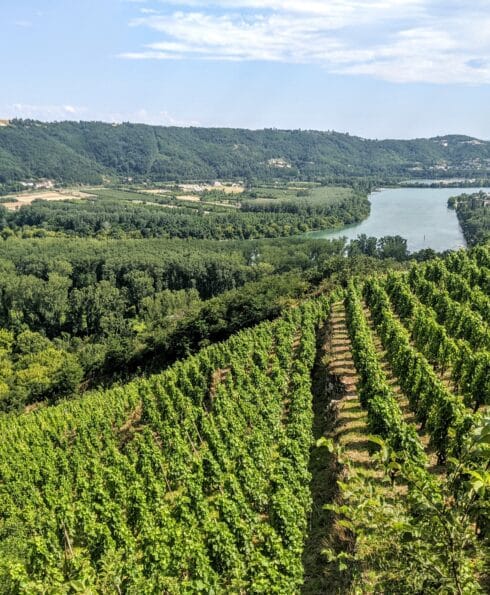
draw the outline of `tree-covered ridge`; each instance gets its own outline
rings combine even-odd
[[[472,246],[490,241],[490,194],[480,191],[479,193],[463,194],[459,196],[451,197],[448,201],[448,206],[455,209],[467,243]]]
[[[15,120],[0,129],[0,184],[31,178],[49,178],[66,183],[100,183],[104,176],[159,180],[196,180],[224,178],[259,179],[284,178],[347,178],[367,176],[385,179],[413,176],[487,175],[490,170],[490,143],[462,136],[452,136],[405,141],[395,140],[368,140],[334,132],[270,130],[251,131],[239,129],[162,127],[128,123],[117,125],[94,122],[74,122],[44,123],[28,120]]]

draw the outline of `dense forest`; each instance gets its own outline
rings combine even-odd
[[[448,200],[448,206],[455,209],[466,240],[468,245],[472,246],[480,243],[484,243],[490,240],[490,194],[481,191],[478,193],[468,194],[452,197]]]
[[[360,253],[348,260],[343,257],[344,240],[331,241],[292,239],[217,243],[209,241],[175,240],[105,240],[52,237],[30,239],[10,237],[0,243],[0,312],[2,377],[0,411],[18,410],[35,403],[74,395],[92,386],[145,370],[160,369],[212,342],[222,340],[241,329],[278,316],[291,302],[312,292],[324,277],[342,279],[356,271],[384,270],[408,259],[408,253],[387,251],[374,255]]]
[[[0,182],[8,191],[16,181],[34,178],[49,178],[61,183],[100,183],[108,178],[150,180],[257,179],[316,179],[339,180],[360,177],[387,180],[407,177],[445,177],[449,176],[488,177],[490,170],[490,143],[458,135],[408,141],[394,140],[370,140],[334,132],[271,129],[256,131],[238,129],[161,127],[126,123],[118,125],[98,122],[69,122],[45,123],[29,120],[13,120],[9,126],[0,127]]]

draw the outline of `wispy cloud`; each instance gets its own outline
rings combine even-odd
[[[38,105],[19,103],[6,106],[0,112],[10,118],[24,118],[40,120],[64,120],[72,118],[82,117],[87,112],[87,108],[73,105]]]
[[[46,121],[78,120],[82,118],[86,120],[98,120],[115,123],[128,122],[135,122],[154,125],[177,126],[199,126],[203,123],[192,118],[186,119],[179,117],[167,110],[152,110],[143,107],[125,111],[104,112],[85,107],[70,105],[37,105],[21,103],[15,103],[10,105],[0,105],[0,115],[8,119],[19,118]]]
[[[490,84],[490,21],[489,0],[476,0],[468,5],[452,0],[272,0],[173,0],[169,2],[149,2],[131,25],[150,29],[161,38],[122,54],[122,58],[137,60],[195,59],[237,61],[260,61],[320,64],[331,72],[370,76],[394,82],[412,82]]]
[[[160,110],[154,111],[144,108],[140,108],[130,112],[119,112],[107,114],[103,117],[104,121],[115,122],[123,122],[128,121],[154,125],[173,126],[202,126],[201,122],[197,120],[179,118],[166,110]]]
[[[26,29],[31,28],[33,25],[32,21],[26,20],[16,20],[15,22],[14,20],[14,24],[17,28]]]

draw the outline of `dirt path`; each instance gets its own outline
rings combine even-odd
[[[347,326],[345,309],[343,303],[336,303],[333,307],[331,321],[331,332],[329,349],[330,357],[329,372],[337,378],[344,389],[344,395],[335,403],[337,420],[331,436],[336,444],[340,445],[343,449],[345,458],[349,461],[353,469],[359,467],[375,475],[379,473],[374,470],[369,452],[370,442],[368,441],[367,414],[362,408],[357,393],[356,386],[359,380],[351,353],[351,346]]]
[[[377,471],[370,456],[366,413],[361,407],[356,390],[358,378],[351,352],[351,346],[347,328],[345,309],[342,302],[333,304],[331,317],[326,326],[317,355],[317,361],[313,378],[314,438],[326,437],[342,447],[342,460],[348,462],[348,468],[339,463],[336,452],[332,453],[325,448],[313,448],[310,459],[311,485],[313,504],[308,537],[305,546],[303,557],[305,572],[305,581],[300,595],[317,595],[321,593],[350,593],[351,573],[339,572],[337,564],[328,564],[323,550],[333,548],[336,552],[351,551],[354,546],[352,535],[339,523],[339,519],[335,513],[324,509],[324,504],[339,503],[338,480],[349,481],[349,477],[359,472],[364,477],[381,477],[381,472]]]
[[[363,302],[363,308],[372,336],[378,355],[380,364],[383,371],[391,388],[397,397],[398,403],[403,416],[404,421],[415,426],[417,431],[418,436],[428,460],[428,469],[430,473],[441,477],[445,471],[445,466],[437,464],[437,453],[430,444],[430,436],[426,429],[421,429],[421,424],[417,422],[415,414],[411,408],[408,398],[403,392],[393,371],[387,357],[387,353],[377,332],[371,316],[369,308]]]

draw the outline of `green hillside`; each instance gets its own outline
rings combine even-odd
[[[16,416],[9,414],[0,419],[0,592],[5,593],[319,593],[486,593],[489,530],[490,344],[490,249],[480,247],[386,274],[357,277],[307,300],[291,302],[279,318],[243,331],[180,362],[161,373]]]
[[[215,346],[157,376],[27,416],[2,420],[0,555],[0,591],[4,593],[75,592],[91,589],[104,593],[295,593],[302,583],[301,555],[310,507],[308,462],[312,419],[310,372],[315,358],[316,329],[328,312],[328,302],[321,300],[294,310],[275,323],[266,323]]]
[[[407,177],[488,176],[490,169],[490,143],[463,136],[452,136],[405,141],[395,140],[368,140],[340,133],[296,130],[292,131],[271,129],[255,131],[239,129],[162,127],[127,123],[116,125],[94,122],[69,122],[45,123],[28,120],[13,120],[9,126],[0,127],[0,184],[32,178],[49,178],[66,183],[98,183],[105,177],[159,180],[197,180],[223,178],[259,179],[288,178],[319,178],[340,179],[364,176],[385,179]]]

